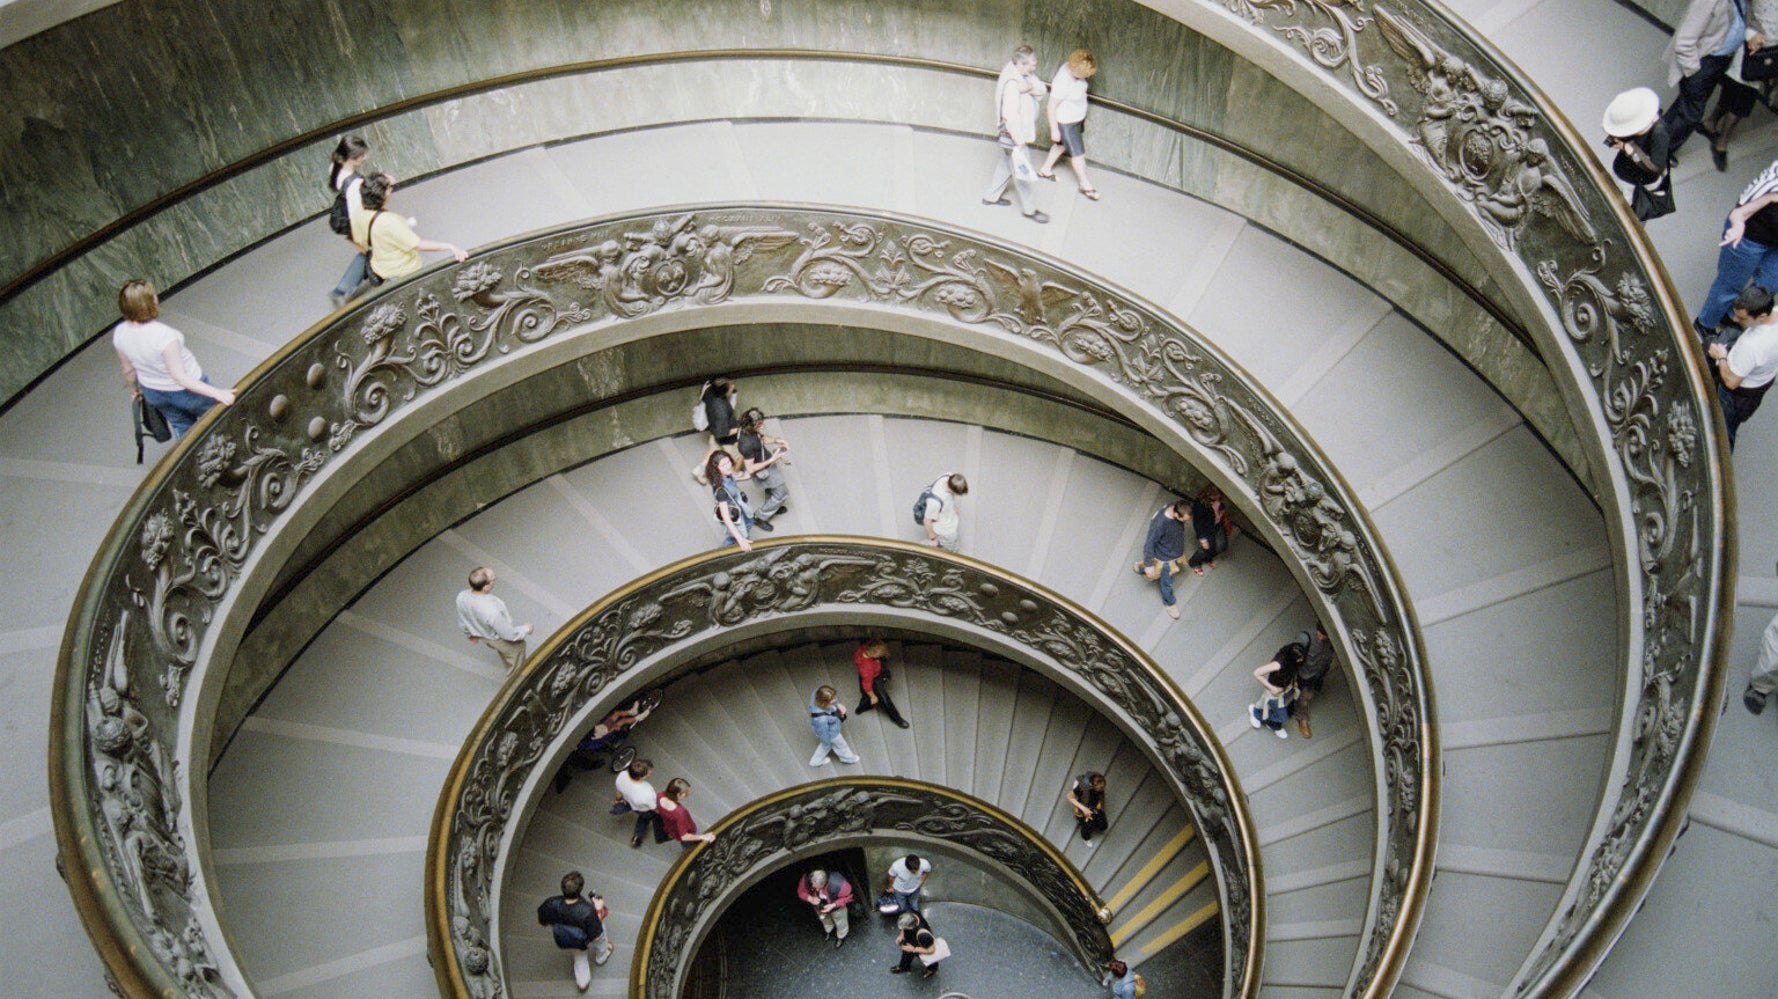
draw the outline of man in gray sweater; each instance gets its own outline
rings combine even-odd
[[[526,651],[525,637],[534,631],[531,623],[515,626],[503,601],[490,593],[496,578],[494,571],[485,566],[474,569],[468,576],[469,588],[457,594],[456,603],[459,625],[470,643],[486,642],[499,656],[509,674],[524,661]]]

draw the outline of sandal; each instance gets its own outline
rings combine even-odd
[[[1056,174],[1052,173],[1047,173],[1047,174],[1040,170],[1036,171],[1038,178],[1048,181],[1056,181]]]
[[[1080,188],[1080,194],[1090,200],[1095,201],[1099,201],[1101,196],[1096,188]]]

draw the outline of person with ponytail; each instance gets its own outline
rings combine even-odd
[[[360,189],[364,179],[358,172],[368,156],[368,143],[357,135],[342,136],[332,153],[326,189],[335,197],[329,213],[329,227],[353,244],[354,255],[341,279],[329,296],[332,306],[337,309],[354,296],[366,278],[370,249],[352,240],[351,217],[363,211]]]

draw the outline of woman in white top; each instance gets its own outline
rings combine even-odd
[[[123,376],[133,398],[140,397],[163,414],[176,439],[218,402],[228,406],[236,399],[232,391],[212,386],[185,344],[182,333],[158,320],[158,298],[152,284],[141,279],[129,281],[119,292],[119,309],[125,319],[114,328],[114,346],[119,356]]]
[[[346,136],[341,138],[332,154],[327,188],[344,199],[346,210],[346,230],[340,234],[353,245],[354,255],[341,279],[329,296],[331,303],[336,309],[354,296],[367,277],[369,251],[352,240],[350,218],[363,211],[360,190],[364,179],[358,172],[368,157],[368,144],[360,136]],[[337,226],[331,213],[330,222]]]
[[[1099,200],[1100,194],[1087,179],[1083,131],[1088,104],[1088,79],[1096,73],[1096,60],[1088,49],[1077,49],[1070,54],[1065,64],[1058,69],[1050,88],[1047,107],[1052,145],[1045,163],[1038,173],[1043,179],[1055,181],[1055,168],[1063,153],[1067,152],[1081,194],[1092,200]]]

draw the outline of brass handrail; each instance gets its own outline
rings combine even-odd
[[[467,997],[506,987],[499,936],[493,929],[498,893],[538,790],[588,719],[598,717],[649,688],[669,683],[730,630],[743,629],[751,637],[802,629],[804,620],[827,620],[838,609],[853,623],[968,630],[961,640],[1041,670],[1119,721],[1127,736],[1147,750],[1191,813],[1216,871],[1226,921],[1231,995],[1256,997],[1264,943],[1264,899],[1257,833],[1237,779],[1211,725],[1145,651],[1088,610],[1039,584],[970,557],[897,540],[831,535],[806,535],[758,543],[751,554],[720,548],[659,568],[604,596],[553,633],[503,686],[468,736],[446,779],[429,834],[426,883],[427,928],[435,975],[445,996]],[[643,924],[633,976],[642,975],[671,885],[663,882]],[[1102,908],[1095,893],[1046,842],[1042,850],[1064,864],[1081,895]],[[649,982],[648,994],[676,995],[677,982]],[[773,795],[771,801],[807,789],[801,787]]]

